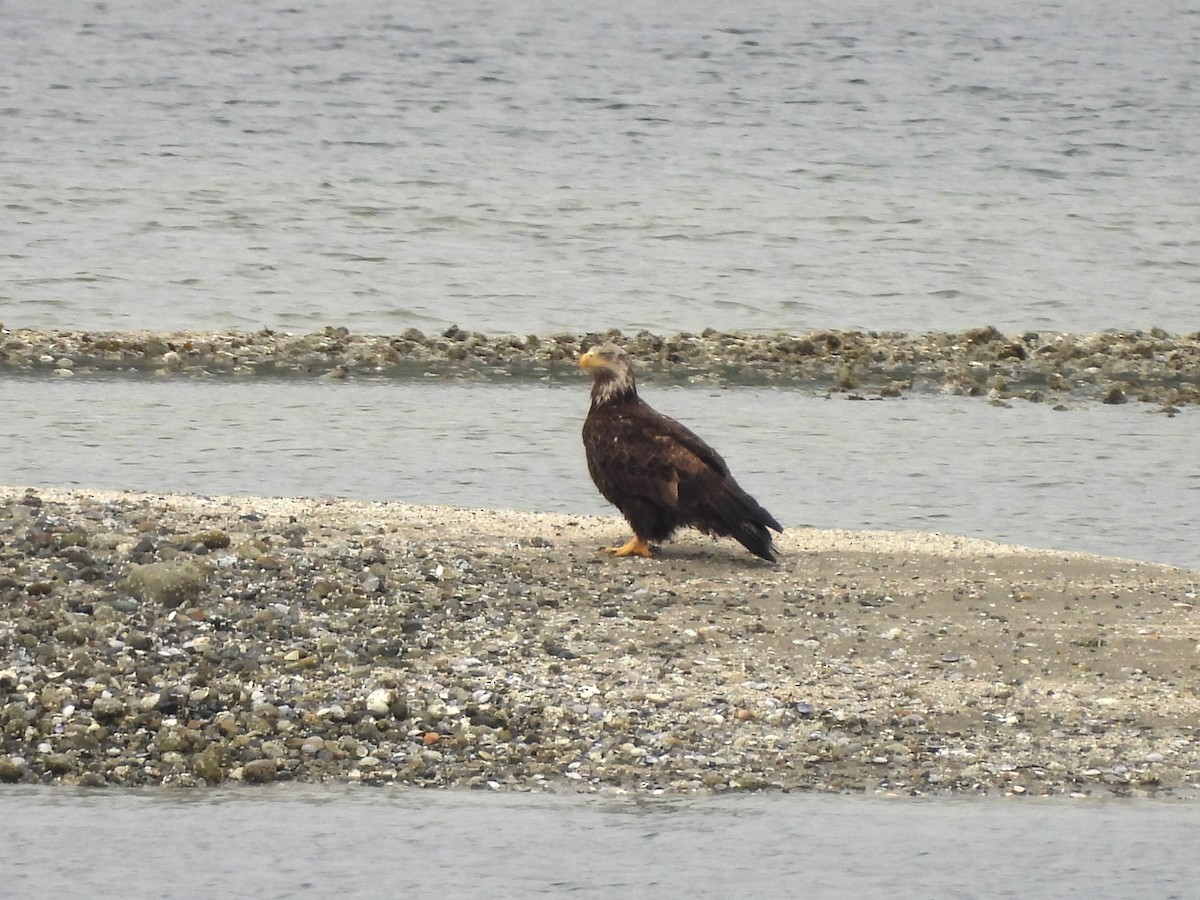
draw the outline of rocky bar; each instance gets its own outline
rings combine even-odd
[[[790,530],[780,538],[781,564],[756,561],[735,545],[686,534],[653,560],[610,558],[596,548],[624,537],[624,523],[610,519],[313,499],[161,495],[0,487],[0,782],[113,786],[330,781],[498,789],[672,794],[753,790],[1191,796],[1200,780],[1199,614],[1196,571],[1071,553],[1038,551],[943,535]]]
[[[643,381],[663,380],[773,384],[857,396],[894,397],[916,389],[984,397],[999,404],[1014,399],[1055,403],[1083,399],[1115,404],[1133,400],[1156,404],[1169,414],[1181,406],[1200,403],[1200,332],[1178,337],[1158,329],[1080,334],[1032,332],[1006,336],[991,326],[957,333],[909,334],[826,330],[797,335],[706,331],[665,337],[644,332],[626,337],[619,332],[538,336],[490,335],[452,327],[432,336],[412,328],[399,335],[359,335],[335,326],[305,335],[276,332],[105,332],[4,329],[0,325],[0,374],[40,372],[62,376],[101,373],[146,373],[162,377],[200,376],[399,377],[503,378],[515,376],[551,377],[572,368],[584,348],[602,340],[616,340],[633,356]]]

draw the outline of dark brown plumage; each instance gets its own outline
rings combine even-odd
[[[738,485],[721,456],[688,428],[656,411],[639,398],[630,356],[611,342],[594,347],[580,358],[580,368],[593,373],[591,406],[582,431],[589,471],[600,492],[622,512],[636,536],[622,547],[604,548],[617,555],[652,555],[651,543],[665,541],[680,527],[692,527],[710,535],[733,537],[752,553],[771,562],[776,560],[769,529],[783,532],[777,520]]]

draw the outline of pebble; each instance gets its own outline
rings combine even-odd
[[[272,759],[257,759],[245,763],[241,768],[241,776],[243,781],[251,783],[264,783],[276,780],[277,770],[276,760]]]
[[[198,599],[207,580],[204,570],[191,562],[168,561],[132,566],[124,582],[124,588],[132,597],[170,607],[176,607]]]

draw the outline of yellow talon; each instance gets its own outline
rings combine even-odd
[[[623,557],[636,555],[648,558],[652,558],[654,554],[652,546],[647,542],[639,537],[635,536],[625,544],[619,547],[605,547],[601,548],[604,552],[612,554],[618,557]]]

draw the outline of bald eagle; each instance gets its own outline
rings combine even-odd
[[[634,537],[622,546],[603,549],[618,556],[653,556],[652,542],[666,541],[678,528],[689,526],[711,535],[732,537],[752,553],[773,563],[776,559],[769,529],[782,532],[778,521],[736,483],[722,457],[689,429],[653,409],[638,397],[632,363],[626,352],[612,343],[592,347],[579,361],[580,368],[593,374],[590,409],[581,431],[590,475],[601,493],[619,509],[634,530]]]

